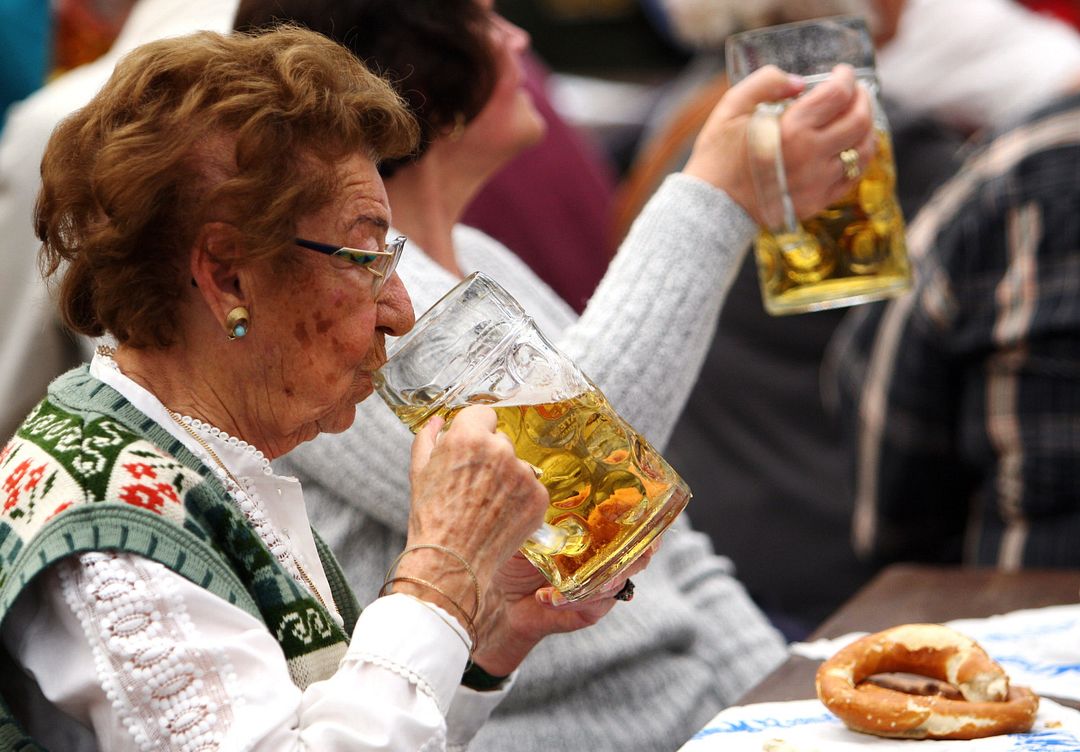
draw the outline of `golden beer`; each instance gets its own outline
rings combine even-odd
[[[817,310],[887,297],[909,288],[911,278],[906,249],[904,220],[895,193],[896,172],[889,135],[880,129],[877,133],[877,153],[858,182],[844,198],[803,223],[795,232],[775,234],[763,229],[754,243],[764,304],[769,313],[780,314]]]
[[[600,392],[594,389],[562,401],[514,404],[489,400],[482,396],[471,396],[470,403],[490,404],[498,416],[498,429],[512,439],[518,457],[534,466],[551,499],[545,520],[569,533],[568,544],[558,553],[550,554],[528,543],[521,550],[570,601],[581,598],[639,556],[683,509],[691,496],[687,486],[648,442],[620,419]],[[451,419],[465,405],[439,406],[410,403],[391,406],[397,416],[415,433],[434,414]]]

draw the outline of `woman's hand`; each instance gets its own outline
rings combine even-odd
[[[780,118],[780,136],[788,187],[797,215],[804,219],[839,199],[850,189],[852,181],[846,179],[839,153],[849,147],[858,150],[860,167],[865,169],[875,150],[870,94],[857,84],[853,69],[847,65],[838,65],[827,79],[790,104]],[[747,129],[757,104],[794,98],[806,88],[800,77],[790,76],[774,66],[764,66],[728,90],[714,109],[698,137],[683,172],[703,179],[724,190],[760,224],[765,224],[751,176]]]
[[[517,553],[500,569],[486,595],[483,609],[477,619],[479,641],[471,659],[491,675],[504,676],[514,671],[532,648],[547,635],[572,631],[593,625],[619,603],[614,597],[622,588],[628,578],[644,569],[659,546],[658,540],[619,578],[612,581],[588,598],[571,603],[566,600],[521,553]]]
[[[393,588],[441,606],[456,617],[476,606],[474,586],[461,562],[438,547],[448,548],[469,562],[483,595],[475,622],[479,639],[472,659],[492,675],[509,675],[540,640],[550,634],[572,631],[592,625],[618,603],[613,597],[629,576],[644,569],[659,543],[653,545],[623,576],[585,600],[569,604],[518,550],[542,522],[550,499],[544,486],[537,480],[531,466],[517,458],[509,438],[496,431],[496,416],[492,409],[474,405],[459,412],[444,433],[442,419],[431,419],[418,435],[413,446],[411,476],[413,491],[407,546],[432,544],[436,547],[417,547],[401,560],[395,574],[434,583],[438,591],[403,579]]]
[[[530,466],[517,458],[509,438],[496,431],[496,415],[490,407],[470,406],[460,411],[444,432],[442,418],[432,418],[420,432],[413,444],[411,474],[412,494],[407,545],[430,544],[452,550],[468,562],[483,593],[487,591],[497,571],[541,524],[550,498]],[[433,583],[467,613],[477,606],[472,580],[459,561],[434,547],[411,550],[401,561],[395,574]],[[395,591],[406,592],[445,607],[444,598],[435,590],[403,581],[395,584]]]

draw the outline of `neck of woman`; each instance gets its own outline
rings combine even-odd
[[[249,443],[271,459],[282,455],[304,440],[286,437],[274,437],[261,430],[259,421],[251,419],[251,409],[230,401],[241,391],[236,386],[243,378],[230,380],[211,358],[179,346],[163,349],[131,347],[120,345],[112,356],[120,371],[152,394],[170,413],[189,416]]]
[[[419,161],[401,168],[385,181],[388,196],[393,215],[393,224],[437,263],[459,278],[463,276],[459,266],[452,240],[452,232],[471,201],[490,177],[491,170],[479,170],[477,161],[470,159],[445,138],[434,143]]]

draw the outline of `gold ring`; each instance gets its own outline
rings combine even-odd
[[[853,148],[849,148],[839,152],[839,157],[842,163],[844,177],[848,180],[855,180],[860,176],[861,172],[859,164],[859,156],[857,150]]]

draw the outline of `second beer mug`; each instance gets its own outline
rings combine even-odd
[[[847,63],[854,66],[858,80],[871,94],[877,145],[875,156],[844,198],[800,224],[787,191],[778,122],[786,102],[759,104],[749,126],[751,165],[766,222],[754,245],[765,309],[772,314],[798,313],[866,302],[898,294],[910,288],[911,276],[906,249],[904,221],[896,195],[896,173],[889,127],[878,99],[873,44],[865,23],[859,17],[834,17],[742,32],[727,39],[727,72],[733,84],[768,63],[805,77],[808,90],[827,77],[834,64]],[[848,168],[849,155],[843,152],[836,157]]]
[[[434,414],[449,417],[468,404],[488,404],[498,413],[498,429],[512,439],[518,457],[534,466],[551,499],[546,518],[549,535],[541,531],[521,550],[569,600],[579,600],[618,575],[636,560],[685,507],[691,494],[683,481],[651,446],[615,413],[601,392],[572,363],[547,340],[515,300],[500,285],[477,272],[458,285],[419,318],[413,330],[397,342],[387,363],[375,375],[376,392],[414,433]]]

